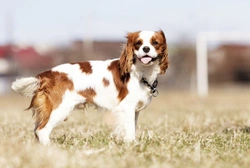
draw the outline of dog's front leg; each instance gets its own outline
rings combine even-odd
[[[135,124],[136,126],[135,119],[135,112],[136,111],[133,110],[125,112],[125,118],[126,120],[124,126],[125,133],[124,138],[123,136],[124,141],[129,142],[135,140],[135,128],[136,130]]]
[[[137,128],[137,123],[139,115],[140,112],[138,111],[136,112],[135,113],[135,133]]]
[[[116,112],[116,123],[114,133],[117,138],[122,140],[126,142],[130,142],[134,140],[135,140],[135,111],[131,109],[129,110],[127,109],[123,111]]]

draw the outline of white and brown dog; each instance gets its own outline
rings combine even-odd
[[[125,141],[131,141],[135,139],[135,129],[139,112],[150,104],[152,96],[157,93],[157,74],[164,74],[169,65],[166,40],[164,33],[161,31],[140,31],[127,34],[127,42],[119,59],[115,59],[103,61],[93,61],[63,64],[55,67],[50,70],[40,73],[35,77],[21,78],[12,83],[12,89],[16,92],[26,97],[32,97],[31,103],[28,109],[32,109],[35,120],[35,135],[42,144],[46,145],[50,143],[50,134],[53,128],[61,121],[65,120],[69,113],[74,109],[76,105],[83,104],[92,104],[112,112],[119,116],[117,122],[114,132]]]

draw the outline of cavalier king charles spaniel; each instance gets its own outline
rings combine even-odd
[[[120,58],[102,61],[93,61],[62,64],[39,74],[35,77],[21,78],[12,83],[12,89],[18,93],[25,97],[32,97],[30,105],[27,109],[32,109],[35,122],[34,134],[42,145],[47,145],[51,142],[49,137],[52,130],[57,124],[66,119],[70,112],[79,104],[93,104],[98,107],[106,109],[112,112],[118,117],[115,126],[114,131],[115,135],[125,141],[133,141],[135,138],[136,125],[138,117],[140,111],[148,106],[153,96],[157,96],[158,92],[156,89],[157,85],[157,74],[164,74],[169,64],[166,40],[163,30],[158,31],[139,31],[126,34],[127,42],[124,46]]]

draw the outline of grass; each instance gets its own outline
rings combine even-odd
[[[107,167],[111,168],[124,167],[131,167],[141,168],[150,167],[155,168],[162,167],[176,168],[174,167],[187,168],[200,167],[204,168],[227,167],[242,168],[250,165],[250,122],[250,90],[214,90],[208,98],[200,99],[194,94],[183,92],[161,93],[158,97],[154,99],[148,108],[140,113],[137,135],[137,141],[129,144],[113,140],[110,135],[112,119],[111,115],[107,113],[98,112],[92,109],[85,111],[81,110],[72,112],[68,120],[54,129],[51,135],[52,144],[48,147],[44,147],[35,142],[33,132],[33,122],[30,111],[22,111],[29,105],[29,100],[16,95],[8,95],[0,97],[0,162],[1,168],[22,167],[35,167],[39,168],[50,167],[56,168],[69,167]]]

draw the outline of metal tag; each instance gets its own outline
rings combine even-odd
[[[151,93],[153,96],[153,97],[157,97],[159,93],[158,90],[154,89],[156,90],[152,90]]]

